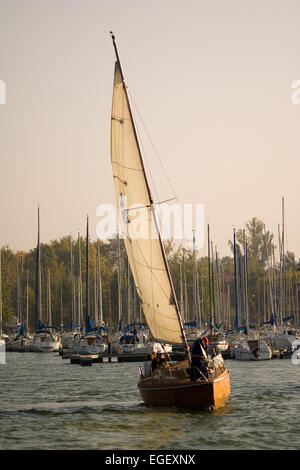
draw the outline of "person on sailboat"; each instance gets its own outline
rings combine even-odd
[[[157,368],[168,367],[169,365],[167,361],[168,358],[170,360],[169,354],[167,358],[163,350],[158,350],[153,360],[152,361],[152,371],[156,369]]]
[[[205,352],[207,353],[208,348],[209,344],[209,341],[207,337],[203,337],[202,340],[204,347]]]
[[[208,372],[206,363],[207,359],[207,354],[206,352],[208,344],[208,338],[204,338],[202,339],[200,335],[195,341],[193,345],[191,354],[192,362],[192,380],[195,380],[203,375],[207,378]]]

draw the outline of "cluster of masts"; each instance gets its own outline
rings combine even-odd
[[[257,329],[264,324],[281,326],[288,320],[294,319],[295,326],[298,327],[298,292],[297,277],[295,281],[295,295],[291,284],[292,280],[287,278],[286,273],[284,223],[284,198],[282,204],[283,223],[282,232],[278,229],[279,247],[279,262],[276,266],[274,248],[271,253],[267,245],[267,270],[263,279],[257,278],[257,290],[249,293],[248,264],[248,242],[244,229],[242,239],[243,253],[236,242],[237,233],[233,230],[234,274],[234,285],[222,265],[217,248],[210,239],[210,226],[207,227],[207,259],[197,259],[195,240],[192,253],[183,248],[178,271],[178,278],[174,277],[183,323],[195,322],[201,327],[221,328],[226,331],[231,329],[248,331],[254,324]],[[81,329],[87,326],[88,318],[92,318],[95,326],[119,327],[121,320],[125,324],[135,321],[144,322],[141,303],[134,285],[128,260],[125,269],[123,249],[120,245],[120,238],[116,236],[115,251],[115,261],[110,266],[107,258],[105,309],[103,305],[103,259],[101,263],[101,243],[97,240],[95,252],[95,264],[92,290],[89,270],[89,221],[87,216],[86,238],[85,283],[83,287],[82,272],[82,246],[79,232],[77,246],[70,235],[70,282],[67,302],[71,307],[67,322],[68,326]],[[46,276],[44,289],[46,301],[42,303],[40,228],[40,217],[38,208],[38,240],[36,254],[35,329],[41,323],[49,325],[60,322],[61,329],[66,323],[66,316],[64,312],[64,289],[66,289],[66,279],[60,278],[60,320],[57,301],[55,315],[53,316],[53,302],[51,296],[51,276],[49,267],[45,272]],[[16,276],[17,301],[16,308],[18,323],[29,326],[29,300],[29,271],[23,272],[23,265],[18,262]],[[112,302],[111,283],[111,271],[112,265],[117,274],[117,299],[115,289],[113,292],[114,298]],[[0,320],[2,317],[2,301],[0,301]],[[254,302],[256,306],[256,312],[252,311]],[[0,282],[0,298],[2,297]],[[249,307],[251,300],[252,312]],[[93,299],[90,292],[94,292]],[[85,292],[85,303],[83,298]]]

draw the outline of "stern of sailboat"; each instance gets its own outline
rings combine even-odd
[[[174,406],[198,409],[216,409],[225,405],[230,395],[230,381],[228,369],[225,369],[216,377],[211,377],[208,379],[200,379],[192,381],[188,372],[189,368],[187,361],[183,361],[168,368],[169,369],[157,370],[146,376],[141,376],[138,386],[142,397],[145,404],[151,406]]]

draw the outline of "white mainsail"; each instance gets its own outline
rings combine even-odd
[[[115,63],[111,126],[111,159],[118,207],[122,214],[124,231],[123,233],[125,245],[137,291],[141,301],[144,314],[153,340],[184,344],[182,324],[170,277],[156,223],[151,195],[146,176],[130,108],[127,92],[119,60]]]

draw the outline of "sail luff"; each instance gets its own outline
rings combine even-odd
[[[184,332],[176,296],[159,230],[153,205],[153,200],[147,178],[135,127],[115,39],[112,34],[113,43],[117,59],[115,70],[111,128],[111,157],[118,205],[122,212],[126,232],[126,236],[124,241],[137,291],[142,303],[143,311],[153,339],[174,343],[186,343]],[[138,207],[141,215],[142,226],[148,233],[146,237],[136,238],[137,233],[132,227],[134,220],[130,211]],[[124,210],[124,199],[126,204],[126,210]]]

